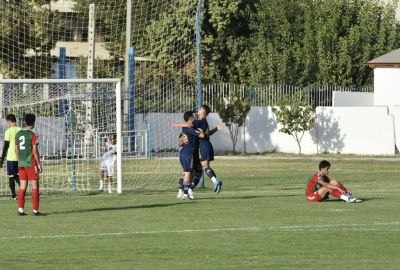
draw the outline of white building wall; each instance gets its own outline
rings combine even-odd
[[[374,104],[379,106],[380,105],[389,106],[400,105],[400,68],[376,67],[374,70]]]

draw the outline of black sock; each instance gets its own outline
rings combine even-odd
[[[14,175],[14,180],[18,185],[19,186],[20,186],[20,182],[19,177],[17,174],[15,177]]]
[[[211,180],[212,177],[216,177],[216,175],[212,168],[208,167],[205,167],[205,171],[207,175],[208,175]]]
[[[179,180],[179,189],[183,189],[184,185],[183,187],[183,181],[184,181],[183,177],[180,177]]]
[[[15,184],[15,178],[13,177],[9,177],[9,185],[13,199],[14,198],[16,197]]]

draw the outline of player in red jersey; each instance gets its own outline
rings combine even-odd
[[[41,172],[41,168],[38,149],[38,136],[33,130],[35,123],[35,114],[25,114],[24,120],[26,124],[25,128],[19,131],[16,135],[16,153],[18,161],[18,167],[20,182],[20,187],[18,193],[18,215],[22,216],[26,215],[24,211],[25,197],[26,190],[28,185],[28,181],[30,181],[32,186],[32,208],[34,216],[40,216],[39,207],[39,186],[38,182],[39,178],[39,173]]]
[[[362,201],[352,196],[352,193],[337,180],[328,178],[331,165],[328,161],[324,160],[319,163],[319,172],[315,173],[312,177],[307,186],[306,191],[307,200],[313,202],[320,202],[325,200],[329,198],[329,194],[346,202],[353,203],[357,203]]]

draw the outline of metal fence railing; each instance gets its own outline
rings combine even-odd
[[[217,101],[231,96],[236,91],[240,91],[241,95],[249,98],[252,106],[273,106],[285,95],[290,95],[300,91],[308,96],[308,100],[309,104],[315,107],[320,106],[332,106],[332,94],[334,91],[349,92],[373,92],[374,90],[372,85],[360,87],[347,87],[332,85],[314,85],[305,87],[282,84],[272,84],[266,85],[250,86],[226,83],[217,83],[213,84],[207,84],[203,85],[203,103],[212,106]]]

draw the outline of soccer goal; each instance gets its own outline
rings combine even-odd
[[[33,80],[21,79],[19,80],[0,80],[0,112],[2,118],[11,113],[17,117],[21,126],[23,117],[26,113],[34,113],[37,117],[35,129],[39,136],[39,149],[43,167],[43,173],[41,177],[41,189],[45,191],[87,191],[94,190],[98,183],[100,158],[105,153],[104,144],[111,135],[116,136],[116,155],[114,179],[118,193],[122,193],[122,146],[124,141],[122,130],[122,96],[120,79],[62,80]],[[0,126],[2,137],[7,124],[3,120]]]

